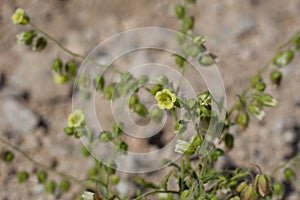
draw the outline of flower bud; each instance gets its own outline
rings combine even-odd
[[[182,57],[178,55],[175,55],[175,60],[176,64],[180,67],[183,67],[185,63],[185,59]]]
[[[45,190],[48,194],[49,193],[53,194],[55,191],[57,186],[55,181],[52,180],[48,181],[46,184],[45,182],[44,188],[45,186]]]
[[[151,119],[158,123],[161,122],[161,121],[163,117],[163,111],[160,109],[156,107],[152,108],[150,111],[150,115]]]
[[[110,178],[113,184],[115,185],[119,183],[119,177],[118,176],[114,174],[114,176],[113,174]]]
[[[94,86],[96,90],[101,90],[102,92],[105,86],[105,80],[103,75],[97,75],[94,79]]]
[[[9,151],[5,151],[1,154],[3,155],[1,156],[4,162],[9,163],[13,161],[14,157],[14,156],[13,152]]]
[[[62,180],[59,185],[61,191],[63,192],[67,192],[70,188],[71,185],[69,181],[67,180]]]
[[[182,19],[184,17],[185,13],[185,8],[181,5],[175,5],[174,10],[176,14],[178,19]]]
[[[261,92],[263,92],[265,90],[266,86],[266,84],[265,83],[261,81],[262,82],[257,83],[255,87],[256,89],[257,90]]]
[[[19,8],[18,8],[12,16],[12,20],[14,24],[26,25],[30,22],[30,18],[29,17],[25,12],[23,9]]]
[[[137,103],[136,105],[135,103],[133,110],[134,108],[134,113],[135,111],[138,115],[142,116],[146,116],[148,113],[148,112],[146,108],[143,104],[139,103]]]
[[[277,53],[274,57],[273,60],[273,62],[274,64],[279,67],[282,67],[288,64],[292,61],[294,57],[294,53],[293,50],[290,49],[282,52]]]
[[[46,38],[42,37],[39,37],[36,41],[32,48],[33,51],[39,52],[41,51],[46,47],[47,43],[47,42]]]
[[[262,78],[258,75],[253,75],[255,76],[251,76],[250,80],[250,84],[252,88],[255,88],[258,83],[262,81]]]
[[[74,129],[75,128],[71,127],[68,126],[64,128],[64,132],[68,135],[73,135],[74,131]]]
[[[290,181],[294,179],[296,175],[294,170],[290,168],[286,168],[284,171],[284,176],[287,181]]]
[[[44,183],[47,179],[47,173],[44,171],[38,171],[36,174],[38,182],[39,183]]]
[[[232,134],[228,133],[226,133],[223,138],[225,145],[228,150],[231,150],[233,148],[234,144],[234,138]]]
[[[151,94],[154,96],[155,96],[157,92],[162,90],[162,85],[161,84],[157,84],[154,86],[153,87],[151,90]]]
[[[186,16],[185,18],[184,16],[182,27],[184,31],[191,30],[193,29],[194,25],[194,17],[192,16]]]
[[[17,179],[18,177],[18,182],[21,183],[23,183],[28,180],[29,176],[29,174],[25,171],[20,171],[19,173],[18,171]]]
[[[268,94],[262,94],[258,96],[257,99],[262,105],[266,106],[273,107],[277,104],[277,100],[270,95]]]
[[[37,35],[36,31],[32,30],[28,31],[25,31],[18,34],[16,36],[17,41],[21,44],[29,45],[32,44],[33,39],[37,36]]]
[[[245,189],[243,193],[244,199],[245,200],[257,200],[258,198],[258,196],[255,190],[253,185],[251,184],[249,185],[245,188]]]
[[[236,191],[239,193],[243,192],[246,188],[248,185],[244,180],[243,182],[242,182],[237,186]]]
[[[215,62],[217,59],[217,57],[215,55],[211,54],[203,54],[205,55],[201,55],[199,59],[199,63],[204,66],[210,66],[215,63]]]
[[[282,78],[282,73],[278,70],[276,70],[278,69],[274,70],[271,72],[270,77],[272,84],[279,86]]]
[[[251,103],[249,106],[249,110],[257,119],[262,120],[264,118],[265,114],[265,112],[260,109],[256,103]]]
[[[244,111],[240,111],[237,115],[235,119],[235,122],[239,124],[242,128],[247,128],[248,126],[249,121],[249,117],[248,113]]]
[[[62,72],[63,63],[62,62],[60,58],[57,58],[53,60],[52,65],[52,72],[55,74],[61,74]]]
[[[65,66],[65,69],[66,73],[71,74],[69,75],[74,76],[76,74],[77,66],[77,65],[75,61],[68,61]]]
[[[258,190],[258,193],[263,197],[267,196],[270,193],[271,187],[270,179],[265,175],[263,174],[258,174],[257,176],[256,174],[255,180],[255,184]]]

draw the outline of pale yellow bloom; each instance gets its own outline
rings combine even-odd
[[[175,94],[173,93],[168,89],[163,89],[163,90],[156,93],[155,98],[157,100],[158,106],[160,109],[172,109],[174,106],[174,104],[176,100],[177,99]]]

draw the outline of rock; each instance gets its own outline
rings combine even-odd
[[[1,124],[6,124],[10,126],[9,128],[10,128],[21,133],[28,133],[32,132],[38,123],[38,118],[35,113],[30,110],[30,109],[13,98],[5,98],[2,102],[0,106],[0,110],[2,115],[0,117]]]

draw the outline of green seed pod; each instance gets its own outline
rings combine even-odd
[[[275,86],[279,86],[281,82],[282,77],[282,73],[278,70],[276,69],[272,71],[270,75],[270,77],[272,84],[277,85]]]
[[[77,66],[76,62],[74,61],[68,61],[65,65],[65,69],[66,73],[67,73],[72,76],[74,76],[76,74]]]
[[[290,168],[286,168],[284,171],[284,176],[287,181],[293,181],[291,180],[295,179],[296,175],[294,170]]]
[[[38,182],[40,183],[44,183],[47,179],[47,173],[44,171],[38,171],[36,174]]]
[[[61,59],[59,58],[57,58],[53,60],[52,65],[52,72],[55,74],[61,74],[62,72],[63,63]]]
[[[25,31],[18,34],[16,36],[17,41],[21,44],[30,45],[31,45],[33,40],[37,35],[36,31],[32,30],[28,31]]]
[[[270,186],[267,176],[263,174],[258,174],[257,176],[256,174],[255,181],[255,186],[257,187],[258,191],[259,194],[263,197],[267,196],[270,192]]]
[[[27,181],[29,177],[29,174],[25,171],[20,171],[19,173],[18,171],[17,179],[18,177],[18,182],[21,183],[23,183]]]
[[[56,182],[53,180],[49,180],[51,181],[46,182],[44,186],[45,188],[45,190],[47,193],[54,194],[55,191],[57,186]]]
[[[65,126],[64,131],[67,135],[73,135],[74,133],[74,128],[72,127],[66,127]]]
[[[248,185],[245,181],[244,181],[240,183],[236,189],[237,192],[240,193],[244,191]]]
[[[32,48],[33,51],[39,52],[43,50],[47,45],[47,39],[43,37],[39,37],[36,41]]]
[[[187,16],[185,17],[184,17],[182,25],[182,29],[185,31],[192,30],[194,26],[194,17],[192,16]]]
[[[151,90],[151,94],[154,96],[155,96],[157,92],[162,90],[163,89],[161,84],[156,84],[156,86],[155,84]]]
[[[146,116],[148,113],[147,108],[143,105],[144,104],[138,103],[134,105],[134,113],[135,111],[138,115],[142,116]]]
[[[115,174],[110,177],[112,183],[115,185],[119,183],[119,177]]]
[[[279,67],[282,67],[288,64],[292,61],[294,57],[294,53],[293,50],[290,49],[282,52],[277,53],[274,57],[273,60],[273,62],[274,64]]]
[[[185,15],[185,8],[181,5],[175,5],[174,10],[178,19],[182,19]]]
[[[240,111],[237,115],[235,119],[235,122],[239,124],[242,128],[247,128],[248,126],[249,121],[249,117],[248,113],[244,111]]]
[[[245,189],[243,193],[244,199],[245,200],[258,200],[258,196],[253,185],[251,184],[249,185],[245,188]]]
[[[69,191],[71,184],[68,180],[62,180],[59,185],[60,189],[62,192],[66,192]]]
[[[257,119],[262,120],[264,118],[265,114],[266,113],[262,110],[260,108],[255,102],[251,103],[249,106],[249,110]]]
[[[1,154],[3,155],[1,156],[3,161],[7,163],[11,163],[13,161],[14,157],[14,156],[13,152],[9,151],[5,151]]]
[[[112,133],[109,131],[102,131],[99,136],[100,143],[101,142],[105,142],[103,143],[111,141],[113,138]]]

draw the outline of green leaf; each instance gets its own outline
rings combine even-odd
[[[172,171],[170,171],[164,178],[162,182],[162,188],[165,190],[169,190],[167,188],[169,179],[172,174]]]
[[[40,183],[44,183],[47,179],[47,173],[44,171],[38,171],[36,174],[38,182]]]
[[[203,54],[205,55],[201,55],[199,59],[199,63],[204,66],[209,66],[213,65],[217,60],[217,57],[213,54]]]
[[[65,66],[66,73],[67,73],[72,76],[74,76],[76,74],[77,66],[76,62],[71,60],[72,61],[68,61]]]
[[[278,70],[276,69],[272,71],[270,75],[270,77],[272,84],[279,86],[281,82],[282,77],[282,73]]]
[[[62,192],[66,192],[69,191],[70,187],[71,187],[71,183],[67,180],[63,180],[61,181],[59,186]]]
[[[51,181],[46,182],[44,186],[45,187],[45,191],[48,193],[54,194],[55,191],[57,186],[56,182],[53,180],[49,180]]]
[[[192,16],[188,16],[184,17],[182,25],[182,29],[185,31],[190,30],[192,30],[194,26],[194,17]]]
[[[229,151],[230,150],[233,148],[234,144],[234,136],[232,134],[228,133],[225,134],[223,139],[224,139],[225,145]]]

